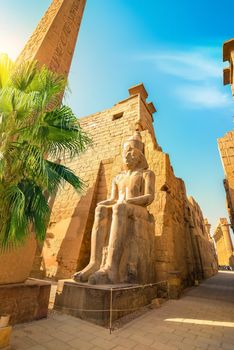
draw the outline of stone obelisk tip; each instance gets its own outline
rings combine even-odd
[[[28,60],[37,60],[42,65],[46,65],[51,70],[57,73],[67,76],[69,72],[81,22],[85,6],[86,0],[53,0],[50,6],[42,18],[17,60],[18,63]]]

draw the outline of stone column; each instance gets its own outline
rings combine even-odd
[[[207,234],[207,237],[210,241],[212,239],[211,236],[210,232],[211,230],[211,224],[209,224],[208,219],[204,219],[205,230]]]
[[[226,218],[220,218],[220,223],[223,235],[225,245],[228,258],[229,257],[231,257],[233,253],[233,246],[230,234],[230,231],[228,222]]]
[[[223,45],[223,61],[229,61],[229,67],[225,68],[223,72],[223,77],[224,85],[230,84],[231,86],[233,97],[234,95],[234,68],[233,70],[234,62],[234,39],[233,39],[226,41]]]

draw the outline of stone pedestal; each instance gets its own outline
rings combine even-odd
[[[50,291],[51,287],[50,283],[44,281],[33,279],[29,279],[23,283],[13,284],[0,285],[0,314],[10,314],[10,324],[13,325],[19,323],[27,322],[47,317],[49,301]]]
[[[13,327],[10,326],[6,327],[0,328],[0,349],[10,349],[9,347],[10,341],[10,337],[12,332],[12,328]]]
[[[110,319],[111,299],[112,297],[112,320],[114,321],[141,308],[151,303],[152,300],[157,297],[157,287],[152,285],[143,288],[141,285],[123,284],[119,285],[91,285],[84,283],[77,283],[72,280],[59,280],[58,287],[56,295],[54,308],[57,310],[102,326],[108,325]]]

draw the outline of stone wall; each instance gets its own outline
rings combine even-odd
[[[41,269],[46,276],[58,279],[63,278],[69,278],[73,273],[86,265],[89,260],[90,238],[96,204],[107,197],[111,186],[111,180],[121,169],[121,150],[123,142],[137,130],[140,131],[145,145],[145,153],[150,169],[156,174],[156,197],[149,209],[155,218],[156,262],[155,267],[158,281],[165,280],[170,272],[178,270],[185,285],[193,283],[194,279],[210,276],[216,272],[213,254],[207,254],[207,250],[212,251],[213,244],[205,234],[205,223],[199,207],[195,201],[187,199],[185,186],[183,181],[175,176],[168,155],[164,153],[157,143],[153,127],[153,119],[152,114],[155,110],[153,103],[147,103],[147,94],[142,83],[134,88],[129,89],[130,96],[107,110],[80,119],[80,124],[93,140],[92,146],[78,158],[65,162],[86,182],[86,188],[82,193],[78,194],[68,186],[59,191],[54,202],[53,209],[46,239],[41,256]],[[203,263],[199,263],[202,258]]]
[[[189,197],[190,219],[190,228],[192,231],[192,247],[194,247],[195,266],[198,272],[198,278],[207,278],[213,275],[217,272],[218,268],[218,261],[215,247],[214,242],[210,234],[210,228],[211,226],[208,222],[208,220],[203,218],[203,214],[198,204],[193,197]]]
[[[234,171],[233,173],[234,165],[234,132],[233,130],[229,132],[225,135],[225,136],[219,139],[218,140],[218,145],[222,162],[225,174],[224,187],[225,187],[226,195],[227,206],[230,220],[232,229],[234,232]]]
[[[219,265],[231,266],[234,270],[234,257],[233,246],[231,238],[229,226],[228,222],[226,218],[220,218],[220,219],[215,231],[214,237],[216,245],[218,260]]]

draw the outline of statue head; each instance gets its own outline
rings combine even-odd
[[[140,132],[136,132],[133,136],[123,143],[123,164],[125,168],[126,169],[131,170],[142,169],[146,169],[148,168],[148,164],[144,154],[144,145],[141,138]]]

